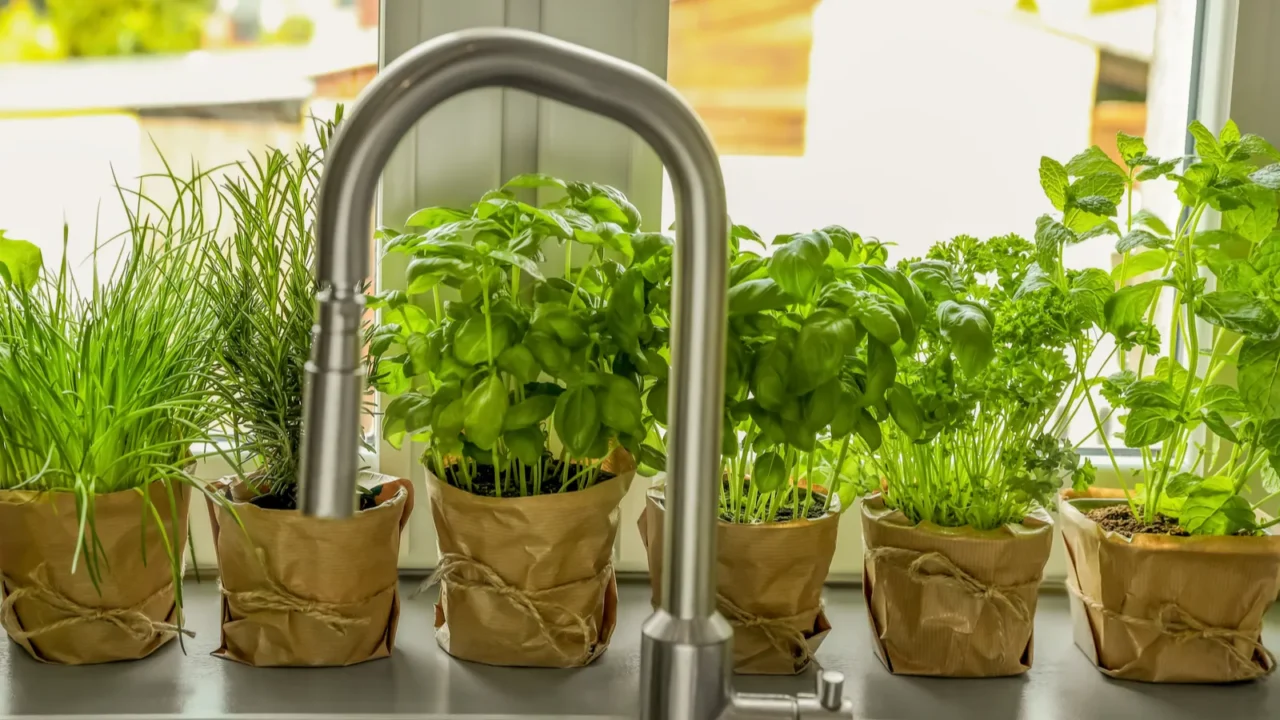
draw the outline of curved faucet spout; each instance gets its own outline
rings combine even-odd
[[[479,87],[502,86],[524,90],[610,117],[633,129],[654,148],[669,171],[676,194],[678,238],[675,246],[667,506],[663,607],[673,618],[694,619],[714,616],[715,529],[721,440],[727,277],[727,212],[718,157],[706,131],[692,109],[663,81],[642,69],[609,56],[531,32],[507,29],[485,29],[455,33],[421,44],[388,66],[372,83],[345,122],[325,159],[317,219],[319,310],[312,355],[307,370],[300,505],[306,515],[343,518],[354,511],[362,387],[360,327],[363,307],[360,289],[369,274],[370,222],[378,179],[396,144],[421,116],[454,95]]]

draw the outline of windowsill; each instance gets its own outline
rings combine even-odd
[[[433,606],[428,596],[410,597],[415,584],[402,583],[402,614],[394,657],[346,668],[302,670],[255,669],[210,656],[219,643],[217,585],[209,580],[185,585],[189,620],[198,637],[186,641],[186,657],[175,641],[143,661],[72,668],[39,664],[10,642],[0,652],[0,717],[196,718],[291,717],[440,718],[464,717],[636,717],[639,706],[640,625],[650,612],[648,585],[632,582],[620,584],[619,623],[610,649],[589,668],[569,670],[498,668],[454,660],[437,647],[433,635]],[[1207,717],[1280,717],[1280,676],[1237,686],[1161,686],[1109,681],[1074,646],[1067,597],[1059,593],[1043,593],[1036,618],[1035,665],[1027,676],[973,682],[891,676],[873,654],[862,593],[855,587],[830,587],[826,593],[826,611],[834,628],[816,655],[823,667],[844,672],[857,717],[881,720],[923,720],[931,718],[1116,718],[1159,717],[1163,720],[1200,720]],[[812,692],[810,673],[799,677],[734,676],[735,688],[755,692]],[[1265,631],[1267,643],[1280,644],[1280,612],[1273,611]]]

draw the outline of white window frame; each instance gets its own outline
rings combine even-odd
[[[661,221],[662,166],[641,140],[615,123],[556,103],[511,90],[492,89],[472,92],[435,110],[408,135],[391,160],[383,177],[378,222],[395,226],[417,208],[438,204],[465,204],[516,173],[534,171],[611,183],[628,194],[651,226]],[[483,26],[517,27],[534,30],[610,52],[665,77],[670,0],[521,0],[383,0],[380,63],[384,64],[418,43],[454,30]],[[1198,33],[1193,69],[1191,116],[1216,129],[1230,116],[1246,131],[1280,139],[1280,96],[1270,92],[1268,83],[1280,70],[1280,47],[1269,40],[1280,35],[1280,6],[1235,0],[1197,0]],[[436,563],[435,538],[425,497],[424,470],[417,460],[422,448],[392,449],[384,444],[379,452],[381,471],[411,478],[423,500],[410,524],[407,550],[402,553],[402,568],[427,569]],[[647,568],[633,527],[643,502],[643,480],[638,480],[624,505],[617,560],[619,570],[643,573]],[[861,545],[856,513],[847,514],[833,570],[834,579],[857,579],[861,573]],[[393,287],[403,268],[403,258],[384,260],[378,272]],[[1060,582],[1065,570],[1057,545],[1045,577]],[[1105,455],[1098,464],[1101,483],[1115,482]],[[1159,0],[1180,5],[1187,0]]]

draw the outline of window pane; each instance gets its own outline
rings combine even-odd
[[[911,0],[671,0],[669,78],[705,120],[721,153],[731,218],[768,236],[837,224],[893,244],[891,260],[922,256],[933,243],[962,233],[982,237],[1013,233],[1032,238],[1037,216],[1053,210],[1039,186],[1038,169],[1042,154],[1064,161],[1094,143],[1117,159],[1116,132],[1147,136],[1151,154],[1167,157],[1183,155],[1196,20],[1195,3],[1178,0]],[[1178,206],[1170,182],[1160,180],[1141,184],[1132,210],[1148,207],[1172,224]],[[1068,265],[1110,267],[1115,237],[1102,237],[1070,248]],[[1080,438],[1092,429],[1092,421],[1082,412],[1070,432]],[[664,191],[664,227],[675,218],[670,185]]]

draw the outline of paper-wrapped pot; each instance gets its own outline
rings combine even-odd
[[[835,551],[839,516],[835,512],[817,520],[804,519],[778,523],[742,524],[719,522],[717,526],[717,608],[734,628],[733,651],[735,673],[789,675],[801,673],[811,662],[831,627],[822,606],[822,592]],[[663,545],[663,494],[660,488],[649,489],[645,507],[638,525],[647,553],[655,608],[660,601]]]
[[[1263,618],[1280,593],[1280,536],[1242,537],[1183,537],[1137,534],[1130,538],[1104,529],[1085,514],[1093,508],[1124,501],[1121,490],[1093,489],[1085,493],[1064,492],[1060,512],[1068,559],[1068,577],[1075,642],[1104,674],[1119,679],[1175,683],[1225,683],[1256,679],[1275,671],[1275,658],[1261,643]]]
[[[616,476],[583,490],[522,497],[481,497],[447,484],[428,471],[427,483],[438,542],[439,564],[430,582],[441,586],[435,621],[437,643],[456,658],[495,665],[538,667],[576,667],[588,664],[605,652],[616,625],[617,587],[612,561],[619,518],[619,505],[634,475],[634,464],[627,452],[618,449],[603,466]]]
[[[861,507],[864,542],[863,589],[879,658],[894,674],[957,677],[998,677],[1025,673],[1032,665],[1034,619],[1040,583],[1053,541],[1052,520],[1043,510],[1017,524],[991,530],[978,530],[971,527],[947,528],[928,523],[914,524],[902,513],[888,508],[879,494],[864,499]]]
[[[164,539],[171,543],[180,569],[186,545],[190,487],[181,483],[153,482],[146,487],[93,496],[93,527],[101,544],[100,583],[96,589],[82,555],[75,573],[70,572],[77,549],[80,517],[73,492],[0,491],[0,571],[3,575],[3,601],[0,605],[0,622],[10,637],[38,661],[63,664],[90,664],[144,658],[175,637],[181,613],[175,601],[174,567]]]
[[[375,506],[343,519],[310,518],[293,511],[261,508],[249,502],[233,502],[234,514],[226,507],[209,503],[220,574],[221,596],[221,644],[213,655],[255,666],[345,666],[392,655],[399,615],[398,562],[401,533],[413,507],[413,489],[410,481],[381,476],[370,481],[381,486]]]

